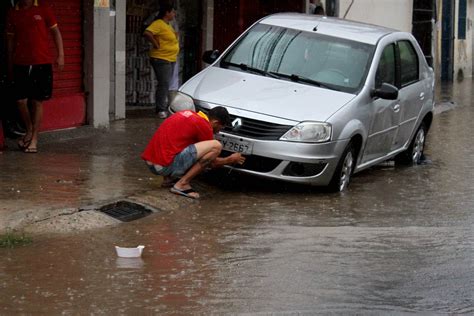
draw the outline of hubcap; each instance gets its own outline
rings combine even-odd
[[[340,188],[339,186],[340,191],[342,191],[347,188],[349,184],[353,166],[353,156],[351,151],[349,151],[346,155],[342,166],[340,178]]]
[[[412,162],[415,164],[419,163],[420,160],[423,152],[425,140],[425,133],[423,128],[420,128],[416,136],[413,147],[412,156]]]

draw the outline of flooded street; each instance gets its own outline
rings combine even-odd
[[[472,81],[453,86],[441,87],[438,96],[439,107],[429,134],[426,154],[430,163],[413,167],[395,167],[390,161],[355,175],[348,191],[342,194],[328,194],[317,188],[297,186],[262,180],[223,171],[203,177],[195,186],[204,199],[174,211],[162,211],[141,219],[113,227],[72,234],[45,235],[34,239],[32,244],[14,249],[0,249],[0,314],[140,314],[149,313],[181,315],[236,314],[299,314],[332,313],[340,314],[435,313],[474,313],[474,192],[472,160],[474,156],[474,106]],[[113,245],[134,246],[146,245],[141,259],[117,258]]]

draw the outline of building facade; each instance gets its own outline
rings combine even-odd
[[[142,36],[146,21],[159,9],[159,0],[46,0],[54,7],[65,42],[66,68],[64,72],[55,75],[53,99],[45,104],[43,130],[59,129],[89,124],[98,127],[107,127],[111,121],[125,118],[127,107],[150,105],[154,102],[154,87],[156,82],[147,57],[148,44]],[[474,0],[314,0],[324,7],[327,15],[381,25],[413,33],[419,42],[429,63],[433,66],[438,78],[445,80],[460,80],[473,75],[473,54],[474,48],[473,33]],[[278,12],[292,12],[309,13],[311,0],[174,0],[178,11],[176,27],[180,33],[179,78],[182,83],[203,68],[201,57],[204,50],[215,49],[223,50],[245,29],[263,16]]]
[[[337,6],[337,16],[349,19],[381,25],[413,33],[420,44],[430,65],[434,68],[437,78],[448,81],[457,80],[473,76],[474,69],[473,64],[474,38],[473,22],[474,12],[474,0],[336,0],[325,0],[336,2]]]

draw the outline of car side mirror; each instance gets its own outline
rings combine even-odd
[[[205,63],[210,64],[214,63],[219,57],[220,56],[220,52],[217,50],[208,50],[203,53],[203,55],[202,59]]]
[[[371,97],[378,97],[382,99],[393,100],[397,99],[398,97],[398,92],[399,92],[398,88],[390,84],[386,83],[382,83],[381,87],[377,89],[373,89],[371,92]]]

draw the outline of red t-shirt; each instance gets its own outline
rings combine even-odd
[[[171,164],[175,156],[188,146],[203,141],[214,139],[212,127],[208,120],[207,116],[201,112],[198,114],[192,111],[186,110],[172,115],[162,123],[153,136],[142,155],[142,159],[161,166],[167,166]]]
[[[6,32],[14,36],[14,58],[13,63],[19,65],[28,65],[51,64],[53,60],[49,49],[48,34],[52,28],[57,27],[57,22],[50,7],[35,0],[34,5],[27,9],[21,9],[18,5],[10,10],[7,17],[7,23]]]

